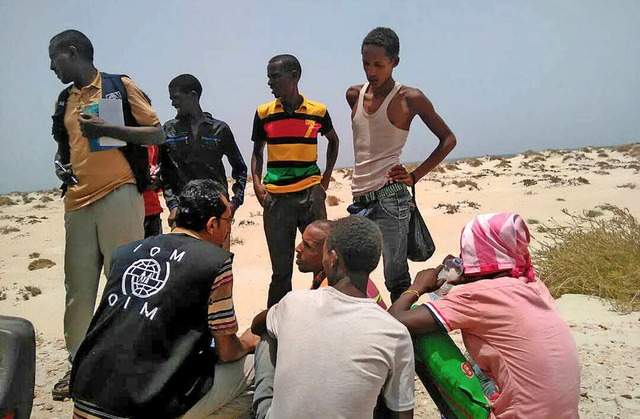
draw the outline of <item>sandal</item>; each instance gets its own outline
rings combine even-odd
[[[52,397],[54,401],[63,401],[68,398],[70,398],[70,382],[71,370],[68,370],[65,374],[54,386],[52,390]]]

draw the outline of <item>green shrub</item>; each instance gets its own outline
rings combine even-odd
[[[575,215],[569,214],[567,210],[562,211],[572,218],[566,226],[553,221],[552,225],[537,229],[544,237],[540,242],[540,248],[534,252],[533,259],[540,278],[544,281],[554,298],[570,293],[591,295],[607,299],[616,311],[626,313],[640,309],[640,232],[640,225],[637,219],[633,217],[629,210],[608,205],[608,210],[612,213],[611,217],[592,218],[585,214]]]

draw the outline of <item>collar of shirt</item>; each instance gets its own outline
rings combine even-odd
[[[81,89],[79,89],[73,84],[71,89],[70,94],[80,94],[81,90],[88,89],[93,89],[97,90],[101,89],[101,78],[100,71],[96,69],[97,73],[96,77],[94,79],[90,84],[86,86]]]
[[[308,101],[303,93],[299,95],[302,97],[302,102],[300,106],[296,109],[293,111],[296,112],[300,110],[306,110],[308,106]],[[275,108],[278,110],[284,110],[284,107],[280,98],[277,98],[275,102]]]

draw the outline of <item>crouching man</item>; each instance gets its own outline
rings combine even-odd
[[[229,204],[213,180],[196,180],[187,184],[180,195],[175,228],[170,234],[155,236],[120,247],[114,252],[110,271],[101,302],[75,358],[71,378],[71,394],[75,404],[74,418],[168,417],[201,418],[211,415],[226,415],[240,417],[251,409],[252,392],[248,388],[253,378],[253,356],[246,356],[255,349],[258,338],[248,330],[239,339],[236,334],[238,329],[232,297],[232,254],[221,247],[228,235],[232,218]]]
[[[253,333],[263,335],[256,351],[256,384],[254,407],[257,418],[371,418],[379,396],[382,392],[385,406],[392,411],[391,417],[412,418],[414,402],[414,360],[412,343],[408,330],[366,295],[368,277],[378,264],[382,247],[380,230],[373,222],[363,217],[352,217],[339,220],[334,223],[324,243],[322,263],[330,286],[316,290],[291,291],[277,304],[255,317],[252,326]]]

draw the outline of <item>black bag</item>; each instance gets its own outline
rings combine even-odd
[[[435,253],[435,244],[425,223],[418,209],[415,197],[415,184],[412,187],[412,207],[409,225],[407,244],[407,258],[412,261],[417,262],[422,262],[427,260]]]

